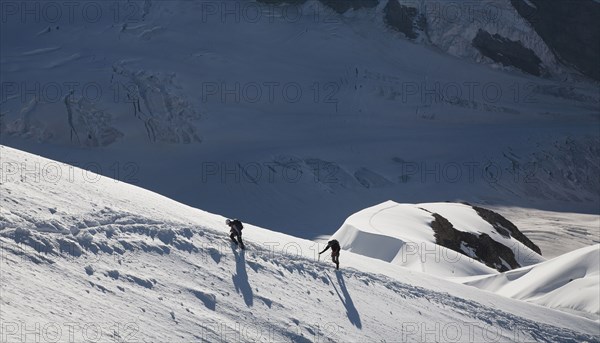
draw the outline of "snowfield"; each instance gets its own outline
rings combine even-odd
[[[234,250],[227,241],[224,218],[179,203],[149,191],[77,168],[0,145],[0,156],[2,160],[0,238],[2,248],[0,314],[3,341],[102,341],[147,342],[165,341],[362,342],[368,341],[443,342],[597,342],[600,338],[597,321],[498,295],[348,251],[341,251],[341,271],[336,272],[323,255],[320,261],[315,253],[324,247],[310,241],[245,224],[244,235],[248,249],[243,251]],[[417,224],[424,224],[424,218],[417,218]]]
[[[594,244],[600,243],[600,215],[537,210],[532,208],[506,207],[491,207],[497,212],[510,217],[512,222],[516,225],[531,239],[539,246],[543,253],[544,257],[551,258]]]
[[[600,314],[600,245],[594,245],[586,248],[582,248],[539,264],[514,270],[497,275],[471,278],[466,284],[497,293],[504,296],[528,301],[545,306],[588,316],[598,322]]]

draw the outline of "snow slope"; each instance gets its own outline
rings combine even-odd
[[[0,238],[2,251],[0,265],[0,315],[3,339],[8,342],[35,341],[229,341],[355,342],[362,341],[497,341],[594,342],[600,339],[597,323],[584,318],[481,291],[350,252],[342,252],[342,272],[334,273],[329,262],[316,260],[317,243],[246,224],[244,233],[248,248],[244,253],[233,249],[227,243],[223,217],[192,208],[138,187],[1,145],[0,156],[2,160]]]
[[[475,257],[470,247],[463,245],[460,253],[437,244],[431,224],[434,219],[431,213],[437,213],[449,220],[457,230],[477,234],[486,233],[495,240],[511,249],[520,265],[531,265],[545,260],[544,258],[512,237],[503,237],[486,221],[481,218],[469,205],[449,203],[400,204],[390,201],[357,212],[349,217],[333,237],[339,240],[342,248],[355,253],[379,259],[408,268],[440,276],[452,277],[488,274],[495,274],[497,270],[469,257]]]
[[[344,224],[333,236],[340,241],[342,248],[354,253],[378,259],[407,268],[473,286],[505,296],[575,313],[598,320],[598,306],[600,299],[600,276],[599,272],[600,260],[598,245],[593,245],[547,260],[513,238],[506,238],[498,234],[492,226],[477,214],[470,205],[451,203],[401,204],[389,201],[361,211],[349,217]],[[436,244],[431,223],[434,219],[430,213],[437,213],[449,220],[457,230],[478,234],[485,233],[513,250],[518,261],[524,267],[501,273],[478,261]],[[464,253],[474,256],[468,247],[464,246]]]
[[[586,315],[598,321],[600,314],[600,297],[598,296],[600,288],[600,245],[596,244],[588,247],[579,249],[539,264],[518,269],[491,276],[468,278],[463,283],[493,292],[504,296],[527,301],[549,307]]]

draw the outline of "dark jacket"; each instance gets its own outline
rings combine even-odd
[[[332,249],[332,253],[338,253],[341,249],[339,242],[336,240],[333,240],[329,241],[325,249],[319,253],[321,254],[328,250],[330,248]]]

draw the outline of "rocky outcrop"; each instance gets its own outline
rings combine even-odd
[[[417,8],[402,5],[396,0],[390,0],[384,8],[384,19],[387,24],[394,29],[404,34],[408,38],[413,40],[419,38],[419,31],[426,31],[427,22],[425,16],[419,12]]]
[[[355,10],[363,8],[373,8],[377,6],[380,0],[319,0],[320,2],[339,13],[344,13],[351,8]],[[302,5],[308,1],[306,0],[255,0],[259,3],[271,5]]]
[[[537,76],[541,76],[544,70],[542,66],[542,62],[535,52],[530,49],[523,46],[522,42],[508,39],[497,34],[491,34],[484,30],[480,29],[472,42],[473,46],[481,52],[481,54],[505,66],[515,67],[527,73]]]
[[[435,233],[436,244],[443,246],[479,261],[490,267],[502,272],[521,267],[521,265],[517,262],[514,254],[512,250],[506,246],[494,240],[488,235],[484,233],[478,235],[471,233],[457,230],[447,219],[436,213],[431,214],[436,219],[430,224]]]
[[[304,4],[308,0],[255,0],[259,3],[262,3],[270,5],[300,5]]]
[[[379,4],[379,0],[320,0],[320,2],[334,10],[339,13],[344,13],[350,9],[356,10],[364,8],[375,8]]]
[[[594,0],[573,0],[569,1],[559,0],[511,0],[511,4],[524,19],[528,21],[560,61],[564,64],[574,66],[582,73],[596,80],[600,80],[600,29],[598,22],[600,15],[600,3]]]
[[[536,245],[528,238],[511,222],[501,215],[493,211],[483,208],[475,206],[471,207],[477,212],[480,217],[492,225],[497,232],[506,237],[510,236],[516,239],[537,253],[541,255],[542,254],[540,248]]]

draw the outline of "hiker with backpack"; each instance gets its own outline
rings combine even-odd
[[[245,249],[244,242],[243,244],[242,237],[242,232],[243,226],[241,222],[237,219],[227,219],[226,222],[226,226],[227,224],[230,228],[230,237],[233,243],[240,246],[241,249]]]
[[[339,270],[339,257],[341,248],[339,243],[338,241],[334,239],[335,240],[330,240],[324,250],[319,253],[319,255],[320,255],[326,251],[330,248],[331,248],[332,252],[331,254],[332,260],[336,265],[336,270]]]

